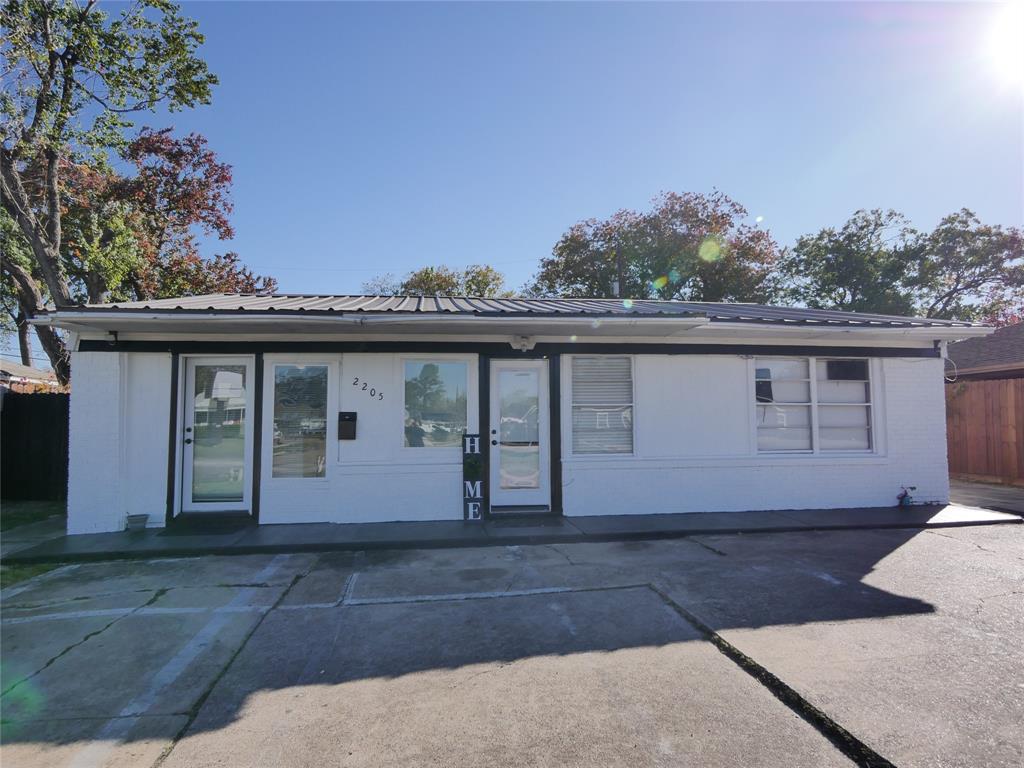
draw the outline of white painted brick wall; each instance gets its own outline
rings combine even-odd
[[[915,485],[914,500],[948,502],[943,375],[943,361],[934,359],[893,359],[880,360],[882,398],[876,423],[882,433],[881,455],[851,458],[798,456],[771,458],[754,456],[737,438],[732,453],[703,458],[690,455],[668,458],[660,445],[658,455],[640,455],[618,459],[568,458],[563,469],[565,514],[570,515],[626,514],[879,506],[893,506],[902,485]],[[688,401],[707,414],[732,412],[746,404],[725,400],[720,393],[733,391],[727,386],[686,391],[686,379],[679,379],[680,399],[675,407],[686,409]],[[701,434],[678,434],[680,440],[701,442]],[[642,366],[638,366],[638,378],[644,375]],[[638,393],[647,385],[638,381]],[[652,406],[638,402],[638,409]],[[730,375],[741,375],[736,368]]]
[[[891,461],[887,480],[895,485],[915,485],[918,489],[912,494],[918,501],[948,502],[949,488],[945,412],[944,361],[935,359],[886,359],[884,363],[886,398],[888,452]]]
[[[124,526],[121,498],[122,405],[121,392],[122,354],[107,352],[73,352],[71,356],[72,385],[70,398],[68,532],[72,534],[121,530]]]
[[[151,526],[162,526],[165,519],[170,379],[170,354],[126,354],[106,352],[73,352],[72,357],[72,380],[70,411],[68,533],[89,533],[123,530],[128,513],[149,513]]]
[[[563,420],[563,498],[567,515],[683,512],[894,505],[901,485],[916,485],[916,500],[945,502],[948,498],[942,360],[889,358],[875,362],[879,455],[853,458],[799,456],[768,458],[752,454],[746,415],[750,395],[747,362],[738,357],[644,356],[636,362],[636,457],[588,459],[568,456],[572,432]],[[148,512],[151,525],[162,525],[165,510],[170,373],[168,354],[73,353],[69,477],[69,533],[122,530],[128,511]],[[397,519],[458,519],[461,515],[458,458],[443,467],[408,463],[402,451],[389,449],[374,467],[339,461],[332,452],[328,467],[330,481],[304,491],[293,482],[277,484],[264,477],[261,517],[265,522],[333,521],[344,522]],[[331,410],[361,410],[360,440],[398,446],[401,414],[374,420],[367,404],[333,400]],[[401,391],[401,371],[390,355],[377,377],[390,377],[389,394]],[[570,387],[564,385],[562,414],[571,421]],[[345,375],[359,373],[360,356],[349,356]],[[570,381],[566,359],[562,382]],[[471,397],[471,419],[476,413],[475,397]]]
[[[122,510],[124,514],[148,514],[148,527],[161,527],[165,525],[168,454],[168,431],[170,404],[171,354],[146,353],[125,355],[124,380],[127,386],[123,400],[126,443],[122,489]]]

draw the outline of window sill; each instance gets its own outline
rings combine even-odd
[[[812,451],[760,451],[755,455],[759,457],[773,459],[790,459],[799,460],[808,458],[823,459],[832,459],[839,458],[843,459],[874,458],[879,458],[879,455],[871,451],[835,451],[831,452],[825,451],[815,453]]]
[[[845,454],[833,456],[809,454],[795,455],[768,454],[715,457],[640,457],[623,455],[612,457],[589,458],[574,456],[563,460],[563,466],[570,469],[591,470],[605,470],[611,465],[647,470],[718,468],[808,467],[819,466],[878,466],[888,464],[889,460],[886,456],[877,454]]]

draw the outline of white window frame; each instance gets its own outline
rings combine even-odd
[[[817,356],[788,355],[754,355],[748,358],[748,395],[751,447],[753,454],[760,456],[783,457],[787,456],[804,457],[810,456],[822,458],[845,457],[866,457],[881,455],[881,442],[878,427],[878,410],[880,405],[878,382],[880,373],[876,358],[860,356],[827,355]],[[799,360],[808,362],[810,403],[791,405],[810,408],[811,450],[763,450],[758,448],[758,427],[757,408],[766,404],[756,402],[756,360]],[[824,403],[825,406],[851,406],[868,408],[868,428],[871,447],[867,449],[853,450],[822,450],[820,446],[818,409],[820,405],[817,395],[817,362],[831,360],[866,361],[868,368],[868,385],[869,401],[865,403]]]
[[[338,384],[341,374],[341,364],[337,358],[308,354],[273,353],[264,355],[263,368],[263,415],[261,435],[261,482],[284,486],[297,484],[306,487],[325,484],[330,481],[331,466],[337,464],[339,457],[337,440]],[[328,367],[326,440],[325,453],[325,471],[323,477],[274,477],[273,472],[273,439],[275,368],[286,365],[301,366],[319,365]]]
[[[564,442],[565,454],[573,458],[601,461],[614,461],[637,456],[637,422],[638,424],[636,361],[637,356],[632,354],[594,354],[580,353],[565,356],[567,363],[565,374],[562,378],[566,385],[562,388],[568,392],[568,406],[565,410],[565,417],[563,421],[563,434],[568,436],[568,440]],[[574,450],[573,417],[573,408],[575,408],[573,378],[573,359],[578,358],[628,358],[630,362],[631,392],[631,403],[632,415],[631,424],[632,450],[628,453],[579,453]]]
[[[467,382],[466,405],[467,409],[466,432],[472,434],[479,434],[479,356],[471,353],[451,354],[438,353],[406,354],[395,355],[394,388],[399,394],[398,406],[395,413],[393,430],[396,447],[402,462],[440,463],[462,463],[462,444],[446,447],[414,447],[405,445],[405,362],[442,362],[465,363],[467,371]]]

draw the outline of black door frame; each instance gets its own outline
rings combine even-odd
[[[560,517],[563,513],[562,476],[561,402],[561,354],[527,351],[518,353],[489,354],[481,352],[478,357],[478,416],[483,472],[485,478],[482,511],[484,518],[491,518],[490,485],[491,440],[490,435],[490,370],[492,361],[505,361],[546,360],[548,364],[549,412],[549,450],[550,468],[549,472],[550,510],[547,515]]]
[[[252,481],[250,510],[246,512],[211,512],[195,513],[179,512],[176,516],[177,496],[181,490],[178,463],[182,448],[180,441],[179,401],[184,393],[183,382],[184,371],[181,356],[190,352],[171,351],[171,369],[168,444],[168,460],[165,523],[166,527],[186,521],[200,520],[213,521],[225,518],[235,519],[244,516],[250,518],[253,523],[259,523],[261,477],[263,401],[264,352],[250,352],[254,360],[253,373],[253,412],[252,416],[253,446],[251,467]]]
[[[550,516],[563,515],[561,412],[561,353],[546,354],[537,351],[504,353],[500,354],[478,353],[478,429],[481,436],[481,453],[484,476],[482,512],[485,518],[490,518],[490,426],[490,360],[529,360],[544,359],[548,361],[550,466],[549,476],[550,490]],[[169,411],[167,486],[165,523],[170,526],[177,518],[175,514],[177,474],[179,400],[180,396],[181,355],[189,353],[175,350],[171,354],[170,406]],[[253,522],[258,523],[260,518],[261,463],[262,459],[264,352],[248,349],[255,359],[254,374],[254,390],[252,486],[250,514]]]

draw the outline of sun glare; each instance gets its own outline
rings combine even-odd
[[[988,42],[988,53],[997,78],[1004,84],[1024,90],[1024,0],[1016,0],[1000,5],[994,16]]]

